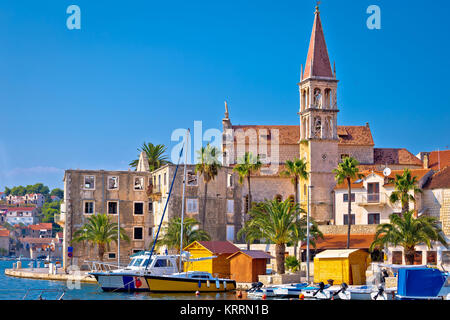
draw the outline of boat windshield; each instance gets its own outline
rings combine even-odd
[[[136,266],[134,267],[140,266],[143,260],[142,258],[137,258],[132,266]]]

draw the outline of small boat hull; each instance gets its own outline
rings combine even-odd
[[[150,276],[145,276],[145,279],[150,292],[197,292],[195,291],[204,292],[220,292],[231,291],[236,289],[236,281],[227,279],[215,280],[198,279],[194,279],[178,277],[156,276],[148,275]]]
[[[149,292],[149,288],[144,276],[129,274],[119,274],[115,275],[98,273],[92,273],[101,287],[103,291],[110,292]]]

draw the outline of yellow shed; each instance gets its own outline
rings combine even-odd
[[[203,271],[208,272],[215,276],[226,278],[230,278],[230,260],[226,258],[241,250],[229,241],[195,241],[183,249],[191,254],[190,258],[199,258],[215,256],[217,258],[184,263],[184,271]]]
[[[333,279],[335,284],[340,284],[344,282],[350,285],[361,285],[366,283],[365,273],[370,263],[370,258],[369,253],[359,249],[346,249],[344,250],[326,250],[316,255],[314,259],[314,282],[318,283],[322,282],[326,283],[328,279]]]

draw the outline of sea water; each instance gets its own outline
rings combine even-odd
[[[64,300],[152,300],[156,299],[175,300],[184,300],[188,299],[201,300],[231,300],[236,299],[235,293],[203,293],[197,296],[193,293],[167,294],[158,294],[142,292],[135,293],[113,292],[103,292],[97,284],[81,283],[79,289],[70,289],[67,285],[65,281],[38,280],[6,276],[3,270],[13,268],[14,261],[0,261],[0,300],[21,300],[25,297],[26,300],[37,300],[41,294],[43,299],[53,300],[56,299],[65,291]],[[23,261],[23,267],[28,266],[28,261]],[[43,292],[40,290],[47,290]]]

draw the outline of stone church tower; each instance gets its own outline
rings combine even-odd
[[[300,157],[308,161],[309,179],[301,181],[299,193],[302,207],[306,210],[308,186],[314,186],[310,195],[311,215],[318,223],[327,223],[333,218],[333,204],[332,193],[335,182],[332,170],[336,168],[338,163],[338,138],[337,115],[339,111],[337,104],[337,85],[336,72],[332,70],[329,58],[321,22],[319,9],[316,5],[315,17],[305,67],[301,72],[301,80],[298,84],[300,96],[300,110],[298,114],[300,118]]]

